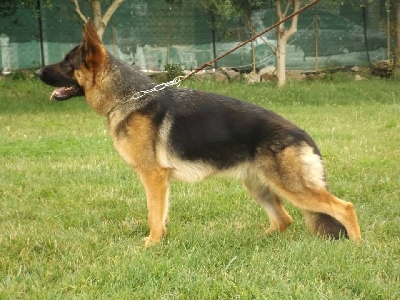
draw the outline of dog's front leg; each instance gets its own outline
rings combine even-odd
[[[159,167],[151,170],[138,170],[140,177],[145,189],[148,209],[148,221],[150,229],[150,233],[148,237],[145,238],[145,245],[148,246],[159,242],[166,233],[166,224],[168,213],[169,176],[169,170],[164,168]]]

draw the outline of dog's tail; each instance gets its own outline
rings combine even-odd
[[[348,238],[348,234],[344,226],[338,221],[334,218],[329,215],[322,213],[307,211],[302,211],[306,224],[309,229],[313,234],[318,235],[325,236],[332,239],[339,239],[340,237],[344,237]]]

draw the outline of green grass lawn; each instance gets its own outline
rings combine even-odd
[[[185,86],[225,94],[249,101],[278,112],[309,132],[319,146],[325,161],[330,189],[340,198],[353,202],[356,207],[364,241],[358,246],[347,240],[331,241],[311,236],[307,231],[299,211],[285,203],[295,222],[285,234],[266,237],[263,232],[268,226],[267,216],[238,183],[229,179],[216,178],[194,184],[172,183],[169,233],[163,243],[146,249],[141,239],[148,234],[146,202],[143,189],[136,176],[119,158],[105,130],[105,121],[90,110],[82,97],[63,102],[48,102],[51,89],[36,80],[0,80],[0,299],[400,299],[400,93],[399,82],[375,80],[356,82],[344,80],[291,84],[281,89],[266,84],[248,85],[187,82]]]

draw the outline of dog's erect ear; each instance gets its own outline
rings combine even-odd
[[[87,23],[83,27],[83,35],[84,59],[87,65],[91,69],[96,70],[101,67],[105,60],[107,56],[106,51],[102,42],[100,38],[97,33],[94,25],[88,17]]]

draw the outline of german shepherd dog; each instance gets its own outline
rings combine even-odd
[[[355,209],[351,203],[340,200],[328,191],[321,155],[316,145],[307,133],[279,115],[258,106],[222,95],[181,88],[170,88],[147,94],[138,100],[134,96],[137,92],[153,88],[155,84],[145,75],[130,65],[117,59],[107,52],[92,23],[88,21],[83,27],[83,42],[69,52],[61,62],[44,67],[36,72],[43,82],[58,88],[51,94],[51,99],[64,100],[77,96],[85,96],[88,103],[98,114],[107,118],[109,131],[116,149],[129,166],[136,170],[144,186],[147,202],[150,233],[144,244],[149,245],[159,242],[166,233],[168,214],[169,183],[173,180],[192,182],[201,180],[215,174],[229,175],[242,181],[252,197],[265,209],[270,221],[266,234],[285,231],[293,220],[282,205],[281,198],[286,199],[301,210],[307,226],[313,234],[336,238],[342,235],[357,242],[362,239]]]

